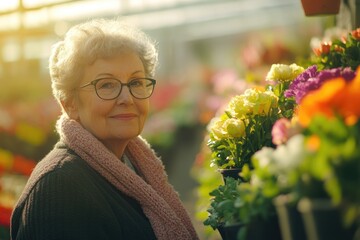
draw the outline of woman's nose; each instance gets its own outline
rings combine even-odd
[[[117,102],[119,103],[128,102],[126,103],[130,102],[133,102],[133,97],[130,91],[129,87],[125,86],[123,86],[121,91],[118,97],[117,98]]]

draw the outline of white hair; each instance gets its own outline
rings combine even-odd
[[[97,19],[80,24],[74,26],[67,32],[63,40],[53,45],[51,55],[49,59],[49,70],[52,83],[52,88],[53,94],[59,103],[67,101],[74,98],[79,82],[83,75],[83,70],[85,66],[90,64],[100,58],[111,57],[125,51],[133,51],[138,55],[144,66],[146,77],[153,77],[158,61],[158,53],[154,42],[142,31],[134,27],[125,24],[117,20]]]

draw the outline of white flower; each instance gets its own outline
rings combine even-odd
[[[274,149],[269,147],[263,147],[262,149],[256,152],[253,156],[253,157],[257,159],[260,167],[262,168],[268,165],[272,161]]]
[[[274,167],[276,167],[278,171],[287,171],[296,168],[304,158],[306,154],[306,152],[304,148],[304,136],[300,134],[298,134],[289,139],[287,143],[283,145],[279,145],[276,149],[273,154],[274,161]]]

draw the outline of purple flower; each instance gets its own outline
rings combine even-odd
[[[317,75],[317,67],[318,66],[314,65],[308,68],[302,73],[290,84],[289,89],[285,91],[284,95],[289,98],[290,97],[295,97],[297,103],[299,103],[303,96],[306,95],[309,90],[316,89],[318,82],[316,77]]]
[[[342,78],[343,78],[348,82],[354,79],[356,75],[356,72],[351,69],[351,67],[347,67],[345,68],[344,68],[341,74]]]
[[[348,81],[349,81],[355,77],[355,72],[349,67],[343,69],[341,68],[326,69],[318,72],[317,70],[317,66],[313,65],[308,68],[302,73],[290,84],[289,89],[285,91],[284,95],[289,98],[290,97],[294,97],[298,105],[302,98],[311,91],[318,89],[324,82],[330,79],[341,77]]]

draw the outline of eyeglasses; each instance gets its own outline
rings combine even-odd
[[[119,80],[114,78],[102,78],[91,81],[91,82],[80,87],[81,88],[88,87],[86,86],[92,85],[94,86],[96,93],[98,97],[104,100],[112,100],[118,97],[122,90],[123,86],[127,86],[132,96],[138,99],[144,99],[148,98],[152,95],[156,82],[156,80],[149,78],[139,78],[133,79],[127,83],[123,83]]]

